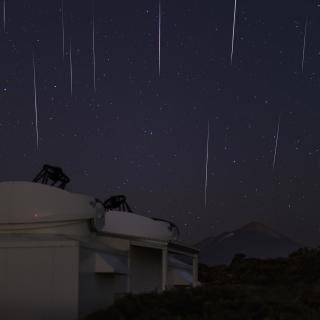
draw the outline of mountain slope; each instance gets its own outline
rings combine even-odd
[[[207,238],[203,240],[196,245],[200,250],[199,261],[208,265],[227,264],[231,262],[235,254],[242,253],[248,257],[265,258],[285,257],[293,251],[301,247],[302,246],[287,237],[263,224],[258,222],[252,222],[239,229],[229,232],[225,232],[217,236]]]

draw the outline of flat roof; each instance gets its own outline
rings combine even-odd
[[[152,247],[161,247],[165,246],[170,250],[177,252],[192,254],[198,254],[200,250],[192,246],[186,244],[180,241],[174,240],[161,240],[151,238],[143,237],[139,237],[131,235],[113,233],[109,232],[98,232],[97,235],[100,236],[106,237],[123,239],[131,241],[135,244],[144,243]]]

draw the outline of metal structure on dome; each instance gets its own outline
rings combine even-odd
[[[105,201],[101,201],[95,197],[64,191],[65,187],[70,181],[69,177],[65,174],[61,168],[45,164],[42,169],[33,180],[36,184],[25,182],[6,183],[0,184],[0,194],[4,195],[2,201],[9,209],[5,211],[10,213],[4,221],[15,222],[21,220],[25,222],[33,222],[50,223],[53,221],[61,223],[72,220],[73,223],[68,232],[83,234],[90,232],[110,233],[143,238],[165,240],[177,240],[179,237],[179,229],[173,222],[164,219],[148,217],[140,214],[134,213],[128,203],[125,195],[118,195],[112,196]],[[14,202],[16,206],[13,206],[11,201],[15,196],[21,200]],[[89,229],[83,226],[83,220],[89,221]],[[54,188],[48,188],[40,185],[43,184],[56,187]]]
[[[42,169],[32,181],[38,183],[46,184],[58,187],[58,188],[65,189],[65,187],[70,181],[69,177],[66,175],[60,167],[56,167],[49,165],[45,164]]]
[[[103,203],[105,210],[109,211],[110,210],[116,210],[126,212],[133,212],[126,200],[126,196],[122,195],[117,195],[109,198]]]

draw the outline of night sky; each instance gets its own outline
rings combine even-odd
[[[320,245],[320,111],[320,37],[320,1],[298,0],[267,1],[237,0],[233,63],[230,62],[232,39],[234,0],[161,0],[161,75],[158,71],[159,1],[151,0],[124,1],[118,0],[64,1],[64,52],[62,39],[61,1],[5,0],[5,27],[1,18],[0,127],[0,180],[32,180],[44,163],[61,166],[71,179],[68,190],[90,194],[103,200],[114,194],[126,194],[131,207],[138,213],[172,220],[181,228],[182,239],[191,242],[235,228],[254,220],[263,222],[305,244]],[[35,60],[38,116],[39,146],[37,150],[33,76],[33,54]],[[207,203],[205,208],[204,195],[208,120],[210,128]],[[96,92],[94,88],[92,25],[94,11]],[[70,42],[72,50],[73,92],[70,92]],[[275,166],[273,161],[279,116],[280,126]],[[302,72],[304,37],[305,41],[305,59]]]

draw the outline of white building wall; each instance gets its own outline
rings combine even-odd
[[[130,266],[130,288],[132,293],[136,293],[156,291],[160,291],[162,287],[162,250],[152,248],[136,246],[132,245],[130,249],[130,256],[129,260]]]
[[[98,239],[100,243],[104,243],[105,244],[109,247],[112,247],[113,249],[125,251],[129,251],[130,245],[130,241],[127,239],[119,237],[101,236],[97,236],[97,240]]]
[[[125,293],[126,287],[126,282],[127,278],[126,275],[109,274],[99,273],[101,274],[91,273],[80,273],[79,282],[79,316],[82,317],[98,310],[104,309],[112,304],[115,298]]]
[[[127,275],[109,272],[96,272],[97,267],[96,262],[96,252],[90,249],[80,248],[80,262],[79,285],[79,316],[82,317],[98,310],[103,309],[112,304],[115,298],[126,293],[127,287]]]
[[[112,241],[104,241],[105,247],[98,240],[97,247],[86,247],[93,244],[68,239],[62,236],[42,235],[13,235],[7,234],[0,237],[0,319],[65,320],[63,319],[73,320],[104,308],[113,303],[114,299],[128,292],[135,293],[158,291],[176,285],[190,284],[191,269],[186,267],[184,263],[178,262],[167,264],[167,256],[163,254],[163,249],[167,250],[166,244],[159,244],[147,241],[134,242],[127,239],[111,239]],[[117,252],[114,248],[121,249]]]
[[[14,247],[0,248],[0,313],[1,319],[8,319],[12,320],[19,319],[28,319],[37,320],[52,319],[67,320],[77,319],[78,313],[78,246],[65,247],[55,246],[52,242],[50,247],[24,247],[25,243],[21,245],[17,244]]]
[[[175,254],[171,254],[170,256],[169,254],[168,269],[168,289],[172,288],[176,286],[192,286],[194,282],[193,266],[192,265],[192,257],[183,256],[183,261],[179,260],[179,256]]]

